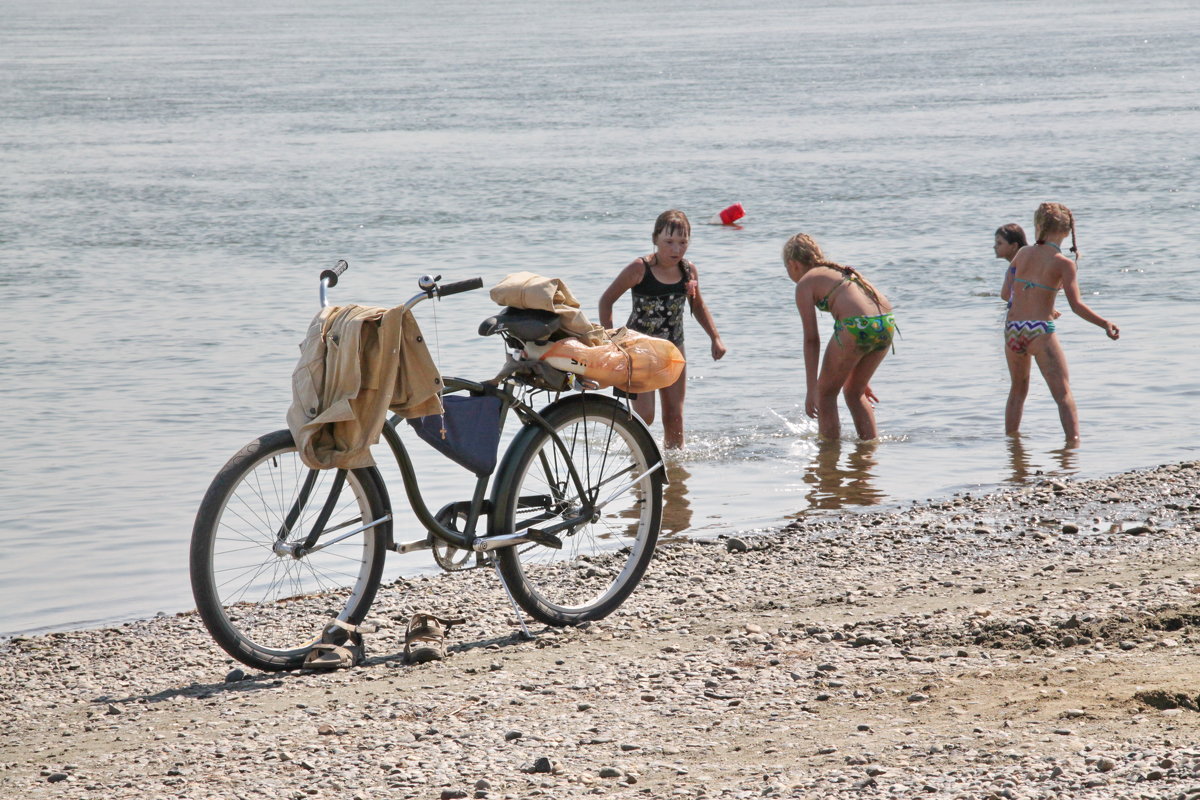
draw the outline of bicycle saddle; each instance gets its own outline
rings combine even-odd
[[[480,336],[490,336],[498,333],[513,337],[523,342],[540,342],[555,338],[562,338],[565,334],[555,337],[560,330],[562,320],[553,312],[549,311],[506,307],[504,311],[486,319],[480,324],[479,331]]]

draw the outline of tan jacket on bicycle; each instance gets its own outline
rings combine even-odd
[[[324,307],[310,323],[292,379],[293,401],[286,418],[304,465],[314,469],[351,469],[376,465],[369,448],[377,442],[389,410],[406,418],[441,413],[442,382],[414,316],[401,306],[390,309],[357,305]]]

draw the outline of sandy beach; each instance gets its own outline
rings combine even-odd
[[[665,543],[633,598],[612,617],[577,630],[532,629],[534,640],[524,640],[493,573],[477,570],[393,584],[380,592],[365,665],[333,674],[246,672],[216,648],[192,613],[109,627],[0,641],[0,796],[8,798],[452,798],[697,797],[1200,798],[1200,656],[1200,464],[1190,462],[1087,481],[1045,481],[984,495],[962,495],[897,511],[809,516],[769,535]],[[464,615],[469,621],[452,632],[446,661],[406,666],[401,657],[404,623],[415,609]]]

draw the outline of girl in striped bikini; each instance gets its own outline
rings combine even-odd
[[[802,232],[790,238],[783,248],[783,258],[789,277],[796,283],[795,296],[804,331],[803,348],[807,386],[805,413],[817,419],[821,437],[836,440],[841,436],[837,405],[838,393],[843,394],[859,437],[865,441],[878,437],[873,406],[878,400],[868,383],[891,346],[896,327],[890,302],[855,269],[828,261],[815,241]],[[831,312],[835,320],[833,333],[820,366],[820,341],[816,310]]]
[[[1067,361],[1055,331],[1055,301],[1058,291],[1062,288],[1073,313],[1104,329],[1109,339],[1119,339],[1119,330],[1116,325],[1101,317],[1082,301],[1077,278],[1077,250],[1073,215],[1067,207],[1058,203],[1041,203],[1035,214],[1036,243],[1021,249],[1012,260],[1011,283],[1006,281],[1010,301],[1005,328],[1005,351],[1011,382],[1005,413],[1006,434],[1018,434],[1030,378],[1031,357],[1036,361],[1059,410],[1060,419],[1069,445],[1079,442],[1078,414],[1069,384]],[[1069,233],[1072,241],[1070,251],[1075,254],[1075,261],[1062,254],[1061,245]]]

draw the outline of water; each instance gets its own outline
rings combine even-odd
[[[618,0],[547,7],[526,0],[471,4],[189,3],[7,1],[0,41],[3,177],[0,187],[1,391],[9,456],[1,467],[0,634],[90,625],[191,608],[185,559],[192,516],[212,474],[248,438],[283,425],[297,345],[316,306],[315,273],[343,257],[352,265],[334,300],[389,304],[410,297],[423,271],[495,282],[515,269],[564,277],[592,314],[601,291],[630,259],[647,252],[653,217],[678,206],[697,222],[690,253],[730,354],[713,364],[700,326],[689,321],[688,451],[673,463],[666,527],[671,535],[698,536],[777,525],[796,515],[891,504],[1053,475],[1092,476],[1193,457],[1197,454],[1197,247],[1200,12],[1194,2],[1018,4],[963,2],[691,4],[691,8]],[[1012,220],[1032,229],[1032,209],[1051,198],[1077,212],[1085,300],[1123,328],[1118,344],[1068,312],[1059,325],[1083,422],[1083,446],[1065,452],[1053,402],[1035,381],[1018,448],[1001,435],[1007,379],[999,342],[1001,263],[990,258],[993,229]],[[894,300],[903,336],[875,379],[882,442],[821,449],[803,409],[802,333],[778,251],[798,229],[814,234],[831,258],[860,267]],[[423,307],[421,321],[448,373],[492,375],[502,353],[473,332],[494,307],[482,292]],[[463,471],[422,452],[432,503],[464,496]],[[735,200],[749,212],[741,230],[698,224]]]

